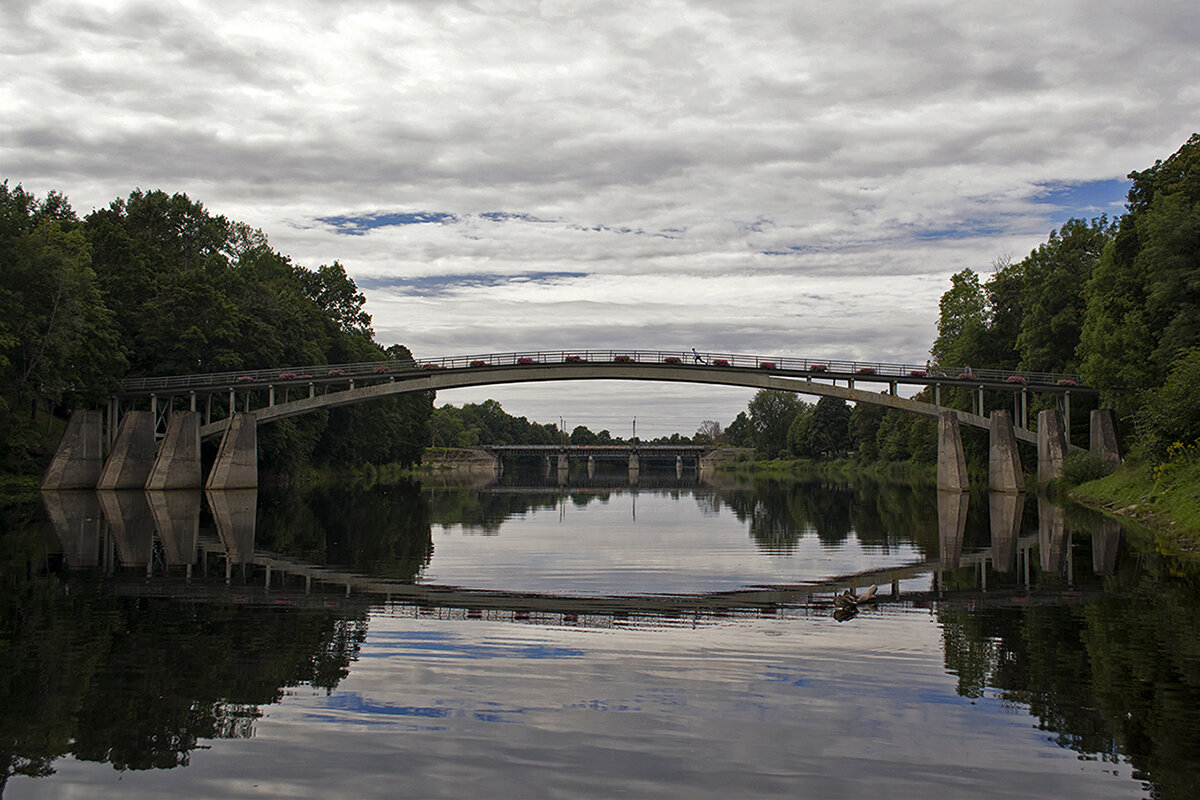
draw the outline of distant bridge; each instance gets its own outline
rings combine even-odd
[[[136,484],[141,475],[149,489],[199,485],[199,439],[222,438],[222,449],[208,483],[213,487],[257,484],[255,426],[323,409],[371,401],[406,393],[526,382],[580,380],[646,380],[771,389],[873,404],[938,418],[951,417],[955,441],[959,424],[989,429],[993,422],[983,415],[986,391],[1009,392],[1013,397],[1013,410],[1006,427],[1014,441],[1039,442],[1027,423],[1030,393],[1054,394],[1062,413],[1059,425],[1069,431],[1071,394],[1095,394],[1074,375],[874,362],[671,351],[607,350],[558,350],[460,356],[418,361],[383,361],[126,380],[109,402],[106,415],[90,424],[99,431],[104,429],[115,452],[123,452],[118,430],[123,422],[136,415],[142,452],[148,424],[152,448],[155,437],[167,438],[157,455],[122,458],[123,476],[103,460],[100,446],[72,445],[74,434],[63,436],[66,449],[86,453],[92,463],[82,470],[70,466],[81,458],[61,451],[44,484],[61,488],[97,481],[106,488]],[[972,412],[941,406],[943,390],[966,389],[972,398]],[[933,403],[899,396],[899,387],[932,388]],[[965,486],[965,461],[952,482]],[[194,444],[192,426],[199,428]]]

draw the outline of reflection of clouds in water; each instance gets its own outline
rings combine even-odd
[[[638,492],[613,495],[607,503],[591,503],[581,507],[564,501],[559,509],[534,509],[504,522],[493,537],[468,536],[461,526],[445,526],[435,534],[434,557],[422,576],[422,582],[509,591],[547,592],[574,595],[695,593],[732,590],[761,584],[794,584],[878,568],[916,563],[926,560],[915,544],[891,542],[887,547],[861,543],[853,534],[835,543],[822,542],[813,532],[804,532],[786,552],[766,552],[748,535],[747,523],[736,518],[731,510],[699,506],[688,491],[682,494]]]

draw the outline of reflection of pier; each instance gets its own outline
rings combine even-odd
[[[702,457],[713,448],[699,445],[637,445],[608,444],[604,445],[490,445],[479,448],[495,458],[495,474],[503,474],[506,463],[521,460],[539,462],[543,465],[543,473],[547,479],[554,477],[561,486],[569,480],[571,460],[585,460],[589,480],[596,477],[597,461],[609,461],[627,465],[627,471],[622,473],[623,485],[640,485],[643,479],[642,466],[659,465],[673,466],[676,479],[682,478],[686,468],[697,473],[702,471]]]
[[[256,585],[266,599],[314,594],[363,595],[426,607],[522,612],[619,615],[635,613],[674,614],[697,612],[718,613],[800,606],[820,608],[845,588],[858,592],[872,584],[879,585],[881,602],[919,602],[969,593],[987,596],[989,572],[1008,575],[1015,571],[1022,596],[1038,594],[1031,576],[1036,563],[1040,574],[1066,572],[1068,587],[1074,584],[1070,538],[1061,510],[1042,499],[1038,500],[1039,522],[1037,534],[1020,535],[1025,496],[999,493],[989,496],[992,547],[963,554],[968,496],[960,493],[939,493],[939,557],[911,564],[869,570],[795,585],[773,585],[689,596],[569,597],[486,591],[416,584],[313,563],[254,549],[257,490],[210,492],[205,494],[215,522],[216,536],[198,534],[201,492],[176,490],[165,492],[46,492],[44,501],[70,568],[145,567],[144,591],[227,597],[238,566],[237,592]],[[1114,572],[1120,533],[1114,523],[1104,523],[1091,535],[1095,574],[1108,575]],[[973,568],[978,579],[965,586],[960,573],[947,589],[946,574]],[[930,578],[931,590],[901,591],[902,582]],[[171,567],[186,566],[186,583],[171,579]],[[209,574],[212,563],[225,568],[214,577]],[[1012,597],[1012,589],[995,593],[998,598]]]

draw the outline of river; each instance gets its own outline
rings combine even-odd
[[[0,499],[5,602],[0,617],[0,794],[7,798],[335,798],[586,797],[1191,798],[1200,796],[1200,583],[1192,570],[1137,544],[1114,523],[1034,497],[940,494],[926,487],[812,480],[745,482],[643,472],[636,487],[622,474],[572,475],[568,485],[518,471],[491,485],[328,487],[233,493],[74,493]],[[847,589],[860,596],[873,584],[876,600],[858,605],[835,601]]]

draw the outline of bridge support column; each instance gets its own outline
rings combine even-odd
[[[158,453],[145,486],[148,490],[171,489],[196,489],[202,487],[202,471],[200,457],[200,415],[196,412],[178,412],[171,417],[166,436],[159,446]]]
[[[997,410],[991,413],[989,431],[989,489],[993,491],[1017,493],[1023,489],[1024,485],[1014,428],[1007,411]]]
[[[629,481],[632,486],[638,483],[640,468],[640,463],[638,454],[635,450],[630,452],[628,466]]]
[[[568,456],[565,451],[559,453],[557,459],[557,480],[560,485],[566,485],[569,474],[569,463]]]
[[[1046,409],[1038,413],[1038,484],[1043,485],[1061,476],[1063,462],[1067,450],[1067,446],[1062,418],[1057,409]]]
[[[590,455],[588,456],[587,467],[588,477],[593,478],[595,474],[595,460],[594,456]]]
[[[683,463],[681,455],[677,455],[675,467],[676,471],[676,477],[677,479],[682,477],[683,469]]]
[[[205,486],[209,490],[257,488],[257,466],[256,421],[252,414],[233,414],[222,437],[217,456]]]
[[[41,488],[48,490],[77,489],[94,489],[103,469],[103,459],[102,412],[97,410],[78,410],[73,412],[54,457],[44,477]]]
[[[1122,461],[1122,455],[1120,443],[1117,433],[1115,415],[1112,409],[1101,408],[1090,411],[1090,452],[1110,468],[1115,467]]]
[[[941,490],[964,491],[968,489],[969,485],[967,474],[965,455],[962,444],[958,419],[954,411],[944,411],[939,414],[938,439],[937,489]]]
[[[155,462],[154,416],[150,411],[129,411],[121,422],[111,451],[97,482],[97,488],[103,490],[130,489],[143,489]]]

